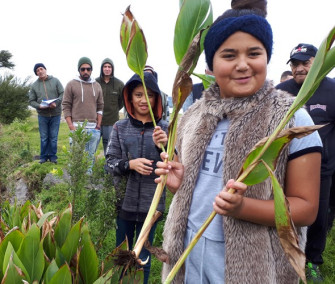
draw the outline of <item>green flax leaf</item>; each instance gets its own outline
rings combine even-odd
[[[72,211],[72,207],[71,205],[66,209],[65,209],[61,215],[57,224],[55,228],[55,232],[54,235],[56,243],[59,247],[62,247],[69,232],[71,228]]]
[[[213,17],[212,8],[210,0],[184,0],[181,7],[175,26],[174,37],[174,48],[175,58],[178,65],[180,65],[190,45],[194,38],[200,31],[200,30],[205,29],[213,23]],[[203,49],[203,44],[200,49],[200,54]]]
[[[89,235],[89,231],[87,225],[84,225],[82,231],[82,236],[81,243],[82,249],[80,253],[79,262],[79,268],[80,274],[85,283],[92,283],[97,279],[98,275],[98,271],[99,263],[95,249],[93,244]]]
[[[71,229],[61,249],[61,251],[65,258],[68,264],[71,260],[73,256],[76,252],[78,248],[80,236],[81,234],[81,226],[83,221],[82,217]]]
[[[256,144],[247,156],[241,170],[240,169],[239,177],[243,174],[245,175],[243,182],[248,185],[253,185],[261,182],[265,180],[268,176],[268,172],[266,168],[263,163],[260,163],[257,161],[262,160],[273,170],[275,169],[277,160],[280,153],[289,142],[294,138],[301,138],[308,135],[324,126],[322,125],[312,125],[314,126],[299,127],[295,127],[281,131],[277,138],[270,144],[258,160],[256,159],[262,151],[269,137],[264,138]],[[251,172],[249,167],[253,168]]]
[[[305,272],[305,256],[303,252],[300,248],[297,234],[291,217],[289,208],[289,204],[280,185],[271,168],[263,161],[263,162],[269,173],[271,180],[273,188],[274,195],[275,213],[275,219],[276,227],[281,244],[291,264],[302,280],[306,283]]]

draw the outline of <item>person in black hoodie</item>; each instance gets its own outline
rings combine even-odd
[[[323,145],[321,171],[319,206],[317,218],[315,222],[308,228],[307,237],[307,242],[305,251],[307,263],[306,264],[306,275],[308,279],[319,281],[323,279],[318,268],[323,262],[322,254],[325,248],[327,232],[327,227],[328,211],[330,199],[330,191],[332,183],[332,176],[335,171],[335,102],[334,98],[335,92],[335,80],[326,76],[321,82],[319,86],[311,98],[307,101],[306,106],[308,112],[316,125],[328,124],[318,131],[322,140]],[[288,80],[277,85],[276,88],[286,91],[296,96],[300,89],[309,71],[317,52],[317,48],[310,44],[300,43],[291,51],[290,58],[287,63],[290,63],[293,76],[293,79]]]
[[[160,92],[156,79],[150,72],[144,72],[144,79],[148,95],[155,119],[157,125],[155,129],[151,118],[142,83],[140,77],[136,74],[132,76],[123,89],[123,94],[124,104],[128,114],[128,118],[119,121],[115,123],[107,146],[106,161],[107,170],[112,173],[116,190],[120,191],[121,183],[121,177],[126,178],[126,187],[124,195],[121,201],[121,206],[117,218],[116,245],[118,246],[124,241],[126,236],[129,243],[129,249],[132,250],[135,233],[137,238],[141,230],[153,198],[156,187],[155,180],[156,176],[154,170],[156,166],[156,162],[160,160],[161,146],[162,143],[165,147],[167,143],[167,135],[168,123],[161,119],[163,110]],[[148,283],[151,263],[150,257],[148,262],[144,267],[144,283]],[[163,213],[165,209],[165,190],[159,202],[157,210]],[[150,254],[145,248],[140,254],[140,257],[144,262]],[[155,229],[157,224],[152,227],[148,239],[152,245]]]

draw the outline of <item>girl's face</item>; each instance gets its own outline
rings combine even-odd
[[[149,121],[146,119],[150,119],[150,114],[148,105],[145,96],[144,89],[143,85],[139,85],[133,90],[132,94],[132,98],[131,102],[133,106],[134,115],[136,119],[144,121]],[[147,91],[151,107],[153,109],[155,105],[155,98],[156,96],[154,92],[147,88]]]
[[[222,98],[235,97],[246,97],[252,95],[262,87],[265,81],[267,73],[267,53],[262,43],[250,34],[238,31],[233,34],[224,41],[214,55],[213,62],[213,73],[220,88],[220,95]]]

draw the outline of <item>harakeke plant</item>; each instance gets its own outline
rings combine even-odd
[[[282,189],[274,174],[277,159],[282,149],[294,138],[300,138],[309,134],[323,126],[297,127],[283,130],[296,111],[304,105],[313,94],[318,87],[322,80],[335,66],[335,47],[332,47],[335,37],[335,27],[329,33],[327,37],[322,43],[318,51],[313,64],[294,102],[282,120],[272,134],[257,143],[247,156],[236,179],[249,185],[253,185],[261,182],[270,177],[273,186],[275,207],[275,223],[282,246],[291,264],[304,283],[306,283],[305,273],[304,269],[305,265],[305,255],[300,249],[298,243],[298,238],[289,211],[289,207]],[[186,258],[201,236],[215,216],[217,212],[213,211],[204,223],[169,274],[164,283],[170,283],[184,262]],[[234,193],[231,189],[229,192]]]

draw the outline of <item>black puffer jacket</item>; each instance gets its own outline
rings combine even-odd
[[[157,177],[154,172],[150,176],[145,176],[140,174],[134,170],[129,170],[129,160],[140,158],[145,158],[154,161],[153,166],[155,169],[157,161],[161,160],[160,156],[161,150],[153,143],[152,135],[154,127],[152,122],[144,123],[135,119],[131,112],[131,105],[128,99],[128,91],[127,87],[129,83],[135,80],[140,80],[138,76],[134,75],[127,83],[123,89],[123,93],[125,104],[128,114],[128,118],[120,120],[115,123],[107,146],[106,163],[108,169],[114,176],[115,188],[120,191],[120,177],[126,177],[126,187],[119,216],[126,220],[135,221],[144,221],[148,211],[154,195],[156,187],[154,180]],[[145,78],[146,86],[157,93],[156,104],[153,110],[157,125],[167,132],[168,122],[161,120],[162,112],[162,104],[159,90],[155,78],[150,74],[145,73]],[[164,213],[165,207],[165,189],[160,201],[157,210]]]

